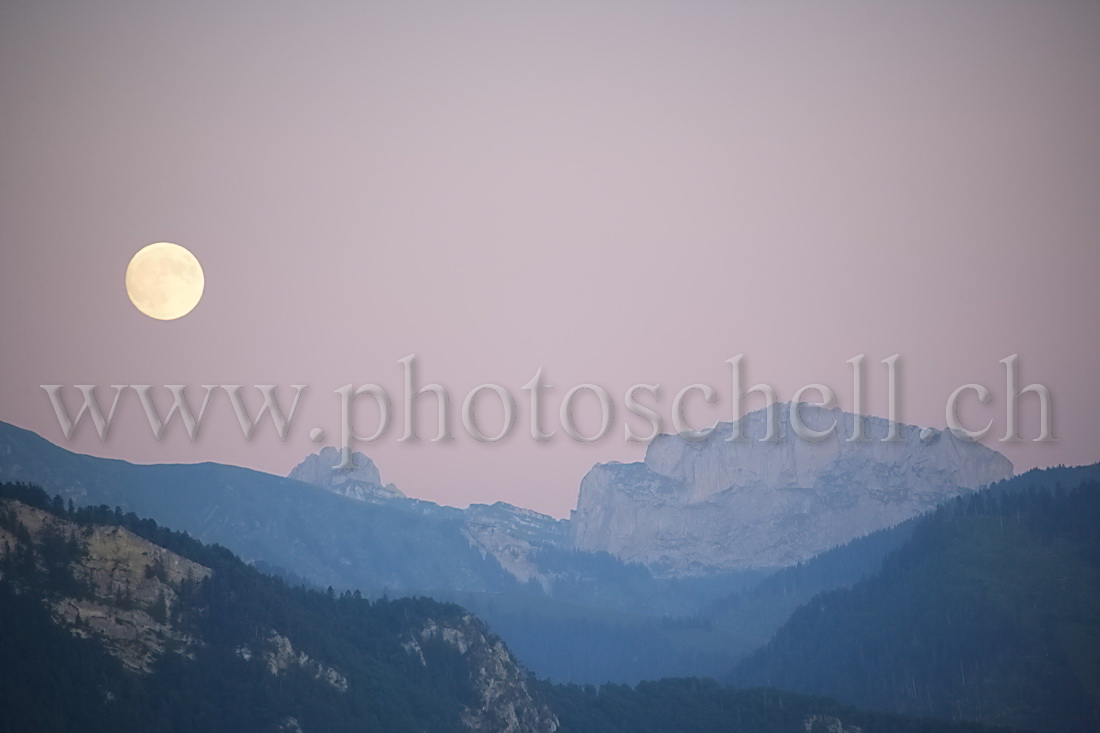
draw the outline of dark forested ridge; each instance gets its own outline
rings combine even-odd
[[[977,731],[985,728],[861,711],[822,698],[765,690],[737,691],[706,679],[674,679],[628,686],[581,687],[549,684],[527,677],[483,625],[458,606],[422,599],[368,601],[357,594],[294,587],[245,564],[223,548],[203,544],[144,519],[104,507],[76,508],[33,487],[0,483],[0,731],[164,732],[430,731],[659,733],[718,731],[756,733],[862,729],[879,732]],[[145,669],[134,649],[135,637],[157,653]],[[63,613],[70,607],[79,608],[74,620]],[[105,615],[114,625],[104,637]]]
[[[247,565],[223,548],[207,545],[138,517],[105,507],[72,509],[31,486],[0,485],[0,532],[3,536],[0,596],[0,731],[19,731],[234,731],[346,731],[355,730],[404,731],[468,730],[463,712],[482,705],[476,668],[492,655],[495,639],[462,608],[421,598],[369,602],[355,593],[338,594],[292,587]],[[160,584],[174,602],[144,604],[139,596],[143,582],[156,583],[170,571],[152,561],[137,578],[110,571],[125,582],[107,597],[79,562],[98,568],[95,527],[117,526],[212,571],[202,581]],[[131,628],[165,648],[144,673],[135,671],[124,655],[109,654],[95,623],[99,615],[116,617],[109,631]],[[125,550],[107,558],[114,566],[151,550],[118,534],[110,536]],[[65,598],[95,611],[67,627],[58,620]],[[530,730],[552,730],[552,716],[529,700],[511,700],[546,724],[531,723]],[[64,520],[56,526],[43,524],[29,506]],[[133,652],[129,637],[115,634],[115,650]],[[462,653],[437,630],[448,629],[467,649]]]
[[[558,714],[564,732],[573,733],[970,733],[999,730],[973,723],[958,723],[864,711],[824,698],[767,689],[736,690],[709,679],[683,678],[641,683],[633,688],[625,685],[585,686],[554,686],[543,693]]]
[[[982,721],[1046,731],[1100,730],[1100,481],[1092,479],[1068,486],[1062,482],[1082,475],[1081,470],[1057,469],[1023,475],[966,498],[956,499],[916,523],[910,541],[885,561],[880,572],[852,587],[821,594],[795,612],[769,644],[739,665],[731,679],[742,686],[763,684],[829,696],[867,708]]]
[[[796,609],[822,592],[851,586],[878,571],[884,559],[909,539],[917,518],[892,527],[883,529],[829,550],[801,563],[777,571],[753,586],[720,599],[711,604],[704,616],[716,628],[736,629],[742,640],[736,650],[741,657],[764,645],[781,625]],[[729,669],[728,663],[723,673]]]

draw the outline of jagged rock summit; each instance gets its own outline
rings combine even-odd
[[[792,565],[836,545],[925,512],[943,501],[1012,475],[1012,464],[1000,453],[981,445],[959,439],[949,432],[930,431],[898,424],[898,441],[887,441],[889,421],[806,404],[798,406],[803,424],[814,430],[823,430],[836,421],[835,434],[818,442],[805,441],[793,431],[789,404],[776,405],[778,440],[767,442],[767,409],[751,412],[740,421],[746,440],[729,441],[737,423],[722,423],[703,441],[691,441],[675,435],[661,435],[649,444],[644,463],[599,463],[583,478],[577,507],[569,520],[573,542],[577,549],[608,552],[628,561],[641,562],[671,576]],[[865,441],[850,441],[856,419],[862,419]]]
[[[338,494],[364,501],[374,502],[406,498],[404,494],[392,484],[383,485],[378,468],[370,458],[359,452],[352,453],[352,465],[342,469],[334,468],[341,463],[341,451],[334,447],[324,447],[320,452],[308,456],[291,471],[287,478],[308,483]]]

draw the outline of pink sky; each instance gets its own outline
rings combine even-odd
[[[851,407],[849,357],[867,354],[868,412],[885,414],[885,372],[879,360],[901,353],[904,422],[943,426],[946,397],[960,384],[982,381],[994,394],[990,406],[967,413],[975,426],[995,418],[990,444],[1022,467],[1098,461],[1100,297],[1100,3],[737,4],[728,3],[254,4],[97,2],[74,4],[6,3],[0,10],[0,417],[75,450],[141,462],[213,460],[285,473],[316,445],[307,438],[310,427],[338,428],[340,385],[379,382],[400,402],[400,358],[415,352],[423,380],[446,384],[456,412],[466,391],[483,382],[501,383],[520,399],[517,430],[501,444],[477,445],[453,418],[453,443],[399,443],[400,419],[382,441],[361,448],[407,494],[450,504],[504,500],[563,516],[573,507],[580,478],[597,461],[639,459],[645,448],[622,440],[622,392],[635,382],[660,383],[663,413],[680,387],[702,381],[717,388],[722,407],[693,413],[701,421],[726,416],[730,396],[728,358],[745,353],[748,383],[768,381],[788,400],[803,383],[824,382]],[[215,401],[202,437],[191,445],[179,424],[158,444],[130,394],[106,444],[86,425],[66,442],[40,383],[309,384],[294,431],[284,444],[266,424],[248,444],[225,401]],[[126,263],[140,247],[163,239],[187,246],[204,266],[207,290],[196,310],[178,322],[153,321],[134,310],[122,286]],[[1025,382],[1041,382],[1053,392],[1056,443],[1000,444],[1006,392],[1000,358],[1018,352]],[[609,437],[581,446],[562,434],[555,411],[567,388],[587,381],[607,387],[621,408]],[[559,432],[547,445],[529,439],[523,386],[541,365],[549,383],[547,425]],[[1034,399],[1023,401],[1024,435],[1037,434]]]

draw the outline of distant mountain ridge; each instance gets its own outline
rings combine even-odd
[[[790,403],[776,406],[778,441],[767,442],[768,412],[765,408],[748,414],[739,423],[720,423],[704,441],[692,442],[681,436],[661,435],[649,444],[644,462],[598,464],[584,477],[570,527],[575,548],[608,552],[628,562],[639,562],[673,576],[792,565],[833,547],[930,510],[943,501],[1013,475],[1012,464],[1002,454],[977,443],[961,441],[948,431],[941,433],[898,424],[898,441],[887,441],[889,421],[801,404],[800,417],[808,428],[822,432],[835,423],[836,431],[823,441],[810,442],[795,435]],[[863,422],[864,441],[851,440],[857,420]],[[746,439],[729,440],[739,428]]]
[[[517,581],[490,555],[472,545],[467,536],[462,510],[409,499],[392,499],[378,502],[360,501],[303,482],[238,467],[211,463],[142,465],[72,453],[26,430],[0,423],[0,480],[33,483],[82,505],[119,507],[184,530],[201,541],[221,543],[249,562],[260,561],[310,580],[322,587],[359,588],[377,593],[413,593],[428,588],[500,590],[518,587]]]
[[[571,523],[501,502],[459,509],[406,497],[396,487],[384,485],[376,465],[359,453],[352,467],[339,470],[335,448],[305,458],[287,478],[219,464],[139,465],[71,453],[30,432],[0,422],[0,480],[35,483],[80,505],[119,507],[182,529],[205,542],[218,542],[259,567],[324,588],[359,589],[371,596],[423,595],[460,602],[486,619],[532,669],[560,680],[581,682],[626,681],[690,674],[721,674],[739,656],[763,643],[808,592],[853,583],[866,568],[874,568],[888,549],[883,543],[861,543],[865,557],[833,567],[811,563],[799,576],[797,591],[776,599],[768,594],[748,596],[715,611],[714,602],[749,589],[773,569],[658,576],[650,569],[603,552],[575,548]],[[675,449],[696,450],[680,437],[661,439]],[[647,469],[643,463],[623,470]]]
[[[696,443],[679,436],[661,435],[649,445],[644,463],[596,465],[581,481],[577,507],[566,521],[501,502],[458,509],[409,498],[392,484],[384,484],[377,466],[366,454],[353,453],[351,466],[338,469],[341,452],[332,446],[304,458],[285,479],[236,467],[205,464],[143,466],[70,453],[27,431],[0,422],[0,479],[32,481],[82,503],[116,504],[164,520],[164,510],[183,511],[187,530],[201,538],[237,543],[235,551],[325,583],[395,589],[510,590],[533,582],[549,592],[555,577],[538,559],[543,550],[603,552],[672,577],[784,567],[931,509],[943,500],[1010,476],[1012,464],[998,452],[943,432],[927,442],[919,428],[899,425],[900,442],[884,442],[887,421],[802,404],[801,419],[814,430],[836,422],[837,434],[821,442],[807,442],[793,435],[788,405],[777,405],[779,442],[760,442],[766,427],[766,409],[749,413],[741,422],[747,441],[728,442],[735,425],[722,422],[708,439]],[[327,495],[357,500],[351,516],[395,514],[391,527],[418,525],[453,544],[444,561],[461,567],[430,575],[391,554],[409,539],[377,555],[395,562],[366,573],[346,549],[331,548],[344,556],[304,565],[293,545],[307,542],[314,531],[332,537],[332,532],[310,520],[316,508],[304,512],[297,522],[306,531],[271,557],[243,543],[241,534],[259,541],[254,530],[241,527],[224,534],[213,525],[246,518],[220,515],[228,507],[216,500],[216,486],[242,499],[263,484],[270,492],[270,508],[249,500],[249,509],[265,514],[293,495],[294,503],[316,495],[304,487],[322,488]],[[168,496],[163,487],[180,483],[186,475],[205,484],[211,514],[185,519],[200,508],[183,496]],[[847,441],[856,419],[863,420],[867,442]],[[335,503],[317,499],[324,511],[337,511]]]
[[[28,431],[0,422],[0,480],[33,483],[82,505],[116,506],[176,526],[203,541],[223,544],[250,562],[261,562],[324,587],[355,588],[377,595],[454,591],[473,592],[543,592],[559,583],[582,584],[590,573],[580,565],[598,565],[608,584],[614,575],[649,577],[645,568],[631,567],[609,556],[571,550],[564,521],[501,502],[462,509],[372,491],[372,472],[343,483],[329,479],[321,468],[333,466],[318,454],[306,459],[316,471],[311,484],[243,468],[210,463],[142,465],[72,453]],[[621,601],[631,607],[638,605],[632,597]]]
[[[463,534],[479,551],[494,558],[505,571],[524,584],[534,580],[548,590],[551,581],[536,560],[537,552],[544,547],[565,548],[570,544],[566,521],[503,502],[497,502],[491,505],[473,504],[464,510],[445,508],[433,503],[409,498],[392,484],[383,486],[378,468],[368,456],[360,452],[350,453],[350,466],[337,469],[342,460],[341,450],[330,446],[306,457],[288,475],[288,479],[301,481],[342,496],[366,502],[396,505],[433,515],[442,510],[460,512],[464,525]]]

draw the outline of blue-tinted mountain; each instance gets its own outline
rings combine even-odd
[[[872,539],[854,541],[852,551],[832,553],[780,572],[777,581],[759,583],[770,571],[750,570],[683,576],[658,576],[644,564],[626,562],[608,553],[573,549],[568,522],[503,503],[458,509],[405,497],[396,487],[384,484],[376,466],[359,453],[349,469],[333,470],[338,455],[330,449],[305,459],[289,479],[219,464],[139,465],[71,453],[27,431],[0,423],[0,479],[33,482],[82,506],[115,506],[184,530],[201,540],[222,544],[256,566],[317,587],[359,591],[371,598],[420,594],[460,603],[484,618],[532,670],[552,679],[584,683],[629,682],[668,676],[724,674],[732,662],[762,645],[795,608],[822,590],[850,585],[872,570],[895,545]]]
[[[114,506],[182,530],[202,541],[222,544],[249,562],[260,560],[320,585],[401,594],[425,588],[448,588],[468,590],[505,590],[519,585],[500,564],[469,541],[462,510],[409,500],[376,503],[354,500],[303,482],[238,467],[210,463],[142,465],[72,453],[28,431],[0,423],[0,480],[31,482],[80,506]]]

